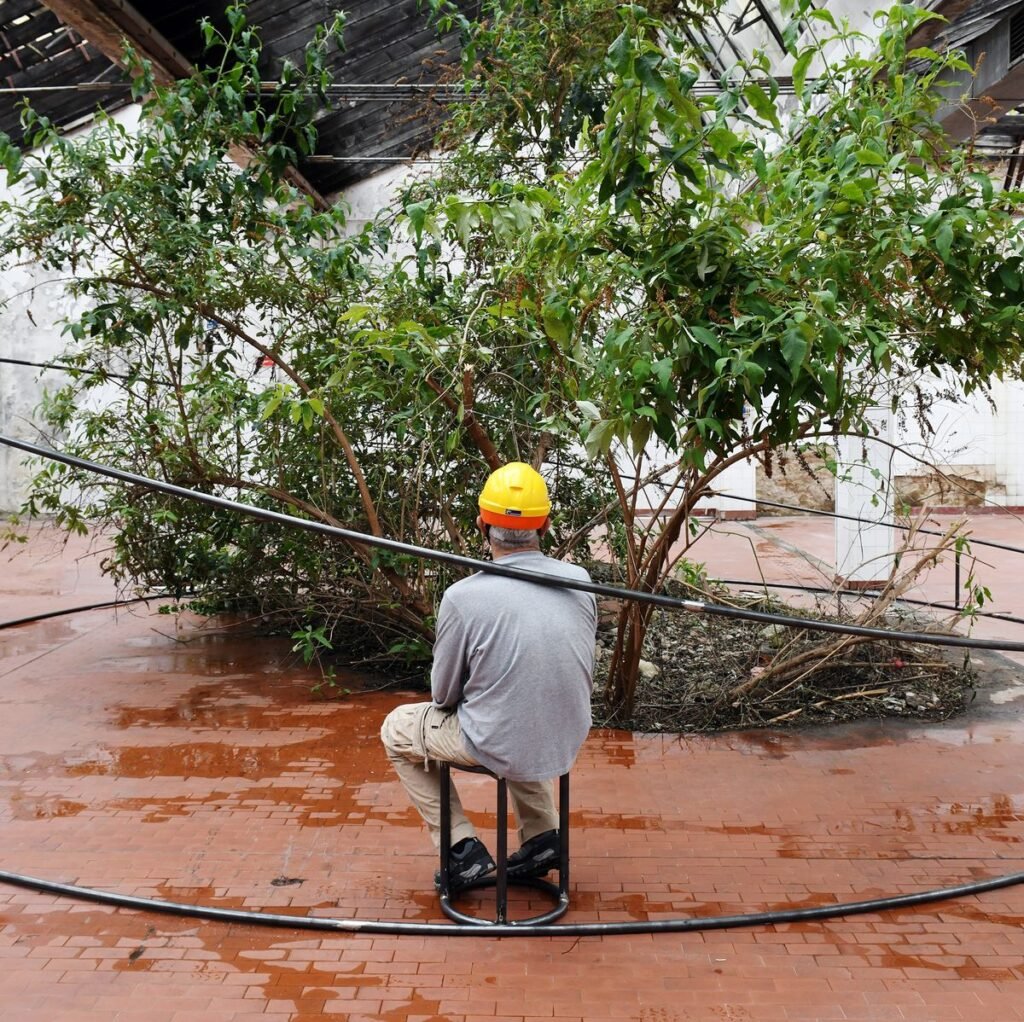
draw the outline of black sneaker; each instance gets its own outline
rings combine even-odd
[[[545,876],[550,870],[560,868],[560,843],[558,830],[549,830],[530,838],[515,852],[508,857],[507,868],[509,877],[536,878]]]
[[[484,844],[474,836],[458,843],[461,847],[457,850],[453,847],[449,855],[448,868],[450,893],[455,893],[473,882],[495,871],[496,865]],[[435,887],[439,892],[441,888],[441,873],[437,871],[434,878]]]

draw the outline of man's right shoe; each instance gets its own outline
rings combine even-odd
[[[539,878],[545,876],[550,870],[558,868],[560,863],[560,846],[559,833],[557,829],[544,832],[529,839],[515,852],[508,857],[507,864],[508,877],[529,878]]]
[[[461,842],[458,851],[454,848],[450,851],[448,863],[449,892],[453,894],[463,889],[474,881],[486,876],[495,871],[496,864],[485,846],[477,837],[471,837]],[[437,871],[434,878],[435,887],[439,892],[441,888],[441,872]]]

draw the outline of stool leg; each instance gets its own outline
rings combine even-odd
[[[449,866],[451,843],[451,811],[450,768],[447,762],[442,761],[438,763],[440,780],[440,824],[441,828],[440,839],[440,894],[442,898],[448,898],[450,893],[450,885]]]
[[[497,786],[497,824],[496,828],[497,846],[496,907],[496,922],[500,924],[507,922],[507,819],[508,813],[506,780],[498,777]]]
[[[569,882],[569,773],[559,776],[559,839],[560,853],[559,876],[559,896],[567,901]]]

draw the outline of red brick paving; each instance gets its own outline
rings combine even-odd
[[[176,901],[371,919],[442,921],[431,886],[434,855],[380,752],[375,733],[385,712],[408,694],[372,694],[328,702],[311,694],[311,679],[282,644],[231,639],[154,613],[100,611],[0,632],[0,869]],[[1024,888],[1015,887],[953,902],[823,922],[680,934],[514,939],[333,935],[208,922],[110,908],[0,885],[0,1016],[7,1022],[304,1022],[316,1019],[452,1022],[846,1020],[1009,1022],[1024,1018]],[[573,906],[565,922],[730,914],[912,892],[1021,870],[1024,818],[1020,744],[1024,730],[1010,701],[941,725],[872,724],[802,733],[761,732],[685,739],[596,731],[586,745],[573,776]],[[32,559],[32,550],[1,566],[0,620],[14,618],[46,601],[88,602],[105,594],[86,561]],[[490,783],[466,776],[460,786],[486,828],[493,826]]]

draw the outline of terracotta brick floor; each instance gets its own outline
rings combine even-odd
[[[0,869],[127,893],[202,904],[365,919],[442,921],[432,889],[433,855],[377,744],[378,725],[387,710],[412,692],[320,698],[285,643],[239,639],[151,611],[90,612],[0,631]],[[1024,886],[933,905],[820,922],[677,934],[511,939],[336,935],[232,925],[111,908],[0,885],[0,1017],[6,1022],[293,1022],[325,1018],[473,1022],[569,1019],[649,1022],[779,1020],[958,1020],[1000,1022],[1024,1019]],[[573,922],[732,914],[913,892],[1024,870],[1024,729],[1017,710],[1024,683],[1013,663],[986,656],[984,693],[966,716],[940,725],[870,724],[813,732],[756,732],[684,739],[596,731],[583,749],[573,780]],[[100,599],[110,591],[78,541],[60,550],[44,530],[12,559],[0,555],[0,620]],[[764,520],[703,539],[698,555],[715,574],[736,578],[753,543],[780,581],[804,571],[797,549],[827,559],[827,534],[817,522]],[[1024,613],[1023,577],[1013,555],[998,556],[992,570],[1002,608]],[[487,835],[493,827],[491,782],[466,776],[459,785]],[[1024,545],[1021,527],[1011,519],[983,518],[975,534]],[[995,621],[988,634],[1024,639],[1024,628]]]

